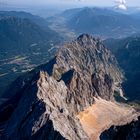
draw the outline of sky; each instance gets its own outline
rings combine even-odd
[[[12,5],[45,5],[43,6],[47,5],[45,6],[50,5],[58,5],[56,4],[62,5],[60,4],[65,5],[76,5],[91,6],[114,6],[115,4],[115,0],[0,0],[0,5],[5,5],[3,4]],[[126,0],[127,4],[127,6],[139,6],[140,8],[140,0]]]

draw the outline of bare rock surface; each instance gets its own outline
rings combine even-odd
[[[77,115],[82,112],[87,108],[93,106],[93,110],[95,109],[94,102],[97,110],[99,105],[96,106],[97,101],[95,99],[100,97],[106,104],[99,106],[99,109],[104,108],[107,105],[108,117],[109,113],[109,104],[115,106],[114,99],[114,92],[116,83],[120,84],[122,81],[122,74],[119,69],[115,57],[105,47],[99,39],[96,39],[89,35],[83,34],[73,41],[64,45],[59,51],[54,59],[45,64],[40,66],[34,70],[20,78],[12,84],[8,92],[12,92],[13,97],[3,105],[1,107],[0,111],[1,115],[0,120],[1,123],[5,122],[3,126],[3,130],[0,135],[1,138],[8,140],[12,139],[17,140],[31,139],[50,140],[62,140],[66,139],[73,140],[88,140],[92,138],[86,130]],[[126,107],[126,115],[120,115],[120,120],[116,120],[117,124],[122,121],[123,117],[125,117],[133,112],[135,117],[135,113],[131,108],[129,112]],[[102,118],[99,112],[99,118],[102,122],[104,118]],[[109,123],[114,124],[115,120],[111,123],[110,121]],[[115,105],[119,110],[119,106]],[[112,109],[110,109],[110,113],[112,113]],[[6,113],[10,110],[10,114]],[[125,107],[119,112],[122,112]],[[94,121],[94,118],[89,121]],[[105,111],[101,113],[104,115]],[[109,125],[107,123],[104,125]],[[103,128],[105,127],[103,124]]]
[[[119,125],[119,126],[130,123],[133,120],[137,120],[138,116],[140,113],[138,113],[131,107],[124,104],[120,104],[115,102],[107,101],[103,99],[99,98],[95,98],[95,103],[91,106],[87,108],[82,112],[79,113],[77,117],[78,117],[81,123],[84,130],[87,134],[92,140],[95,140],[99,139],[100,134],[105,130],[109,128],[113,125]]]

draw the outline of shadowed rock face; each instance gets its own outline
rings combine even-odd
[[[101,140],[139,140],[140,138],[140,116],[137,121],[134,121],[129,124],[128,124],[121,126],[115,126],[109,127],[111,128],[107,130],[102,133],[100,137]]]
[[[7,121],[4,126],[3,125],[4,130],[1,134],[3,138],[8,139],[12,139],[13,137],[17,140],[22,139],[52,139],[61,140],[66,139],[73,140],[90,139],[86,132],[84,130],[77,116],[78,113],[82,111],[86,108],[94,104],[94,97],[100,97],[108,101],[114,101],[113,95],[115,83],[121,83],[122,75],[117,66],[117,63],[114,57],[104,46],[100,41],[96,39],[89,35],[84,34],[79,37],[74,41],[65,45],[59,51],[54,59],[47,63],[37,68],[31,72],[26,74],[22,79],[14,91],[14,83],[8,92],[13,92],[14,97],[17,97],[13,104],[13,98],[7,102],[7,105],[11,105],[14,111],[11,113],[11,117]],[[0,109],[0,113],[3,113],[4,109]]]

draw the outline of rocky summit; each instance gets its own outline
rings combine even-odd
[[[38,67],[34,70],[17,79],[11,86],[7,92],[12,95],[8,101],[1,106],[0,114],[2,114],[0,118],[1,126],[0,136],[2,139],[9,140],[13,139],[16,140],[34,139],[41,140],[62,140],[66,139],[71,140],[82,140],[99,139],[100,133],[113,125],[123,125],[137,119],[138,113],[132,108],[124,104],[115,103],[114,94],[115,90],[119,88],[121,92],[121,84],[123,76],[118,67],[117,61],[110,51],[106,49],[102,42],[98,39],[86,34],[83,34],[73,41],[64,45],[52,60],[45,64]]]

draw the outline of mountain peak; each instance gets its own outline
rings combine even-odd
[[[105,118],[107,118],[110,110],[110,106],[115,106],[112,110],[114,116],[119,112],[113,112],[121,107],[117,104],[113,103],[114,99],[114,92],[117,85],[116,83],[120,84],[122,75],[117,66],[117,62],[111,53],[106,49],[102,43],[91,36],[86,34],[83,34],[75,40],[69,43],[64,45],[59,51],[55,58],[43,65],[37,68],[33,71],[25,75],[21,83],[17,89],[14,95],[14,99],[20,96],[17,101],[13,103],[13,98],[8,102],[6,110],[8,110],[9,104],[14,108],[14,112],[11,115],[5,128],[2,136],[5,138],[10,139],[10,137],[16,137],[17,140],[28,138],[31,139],[38,137],[41,139],[46,138],[61,140],[67,139],[72,140],[90,139],[92,137],[85,128],[83,123],[87,123],[82,121],[82,116],[78,117],[80,112],[85,117],[85,110],[89,107],[89,114],[94,114],[90,112],[90,108],[95,102],[95,106],[92,107],[97,109],[98,115],[104,116],[104,111],[98,110],[98,105],[104,107],[108,106],[108,108],[102,108],[107,110]],[[91,132],[95,129],[100,132],[105,128],[104,124],[100,124],[100,129],[93,125]],[[130,112],[131,117],[136,117],[136,115],[132,116],[133,109],[129,110],[128,108],[128,114],[126,113],[127,116]],[[100,121],[93,118],[99,117],[90,115],[91,119],[95,120],[95,124]],[[110,119],[114,119],[110,117],[108,122],[106,122],[107,127],[113,123],[110,124]],[[6,113],[2,110],[0,113],[6,116]],[[99,133],[95,136],[99,138]],[[118,120],[122,118],[121,114]],[[16,87],[12,86],[12,90]],[[9,92],[13,92],[11,89]],[[125,112],[122,109],[121,112]],[[104,119],[102,116],[102,122]],[[3,134],[7,134],[6,136]]]
[[[95,40],[95,38],[91,35],[84,33],[86,34],[82,34],[76,39],[79,40],[84,40],[82,41],[91,39]]]
[[[90,74],[92,74],[98,71],[105,73],[111,74],[114,80],[119,80],[121,79],[117,77],[121,77],[120,75],[119,68],[115,73],[117,66],[117,62],[115,58],[111,53],[110,51],[106,49],[106,48],[100,40],[93,37],[93,36],[86,34],[82,34],[75,40],[71,42],[64,45],[65,46],[61,48],[56,57],[56,61],[58,64],[60,68],[61,65],[61,67],[66,69],[66,71],[71,69],[71,68],[81,72],[84,71]],[[109,69],[113,72],[112,74],[108,71]],[[112,68],[109,66],[113,65]]]

